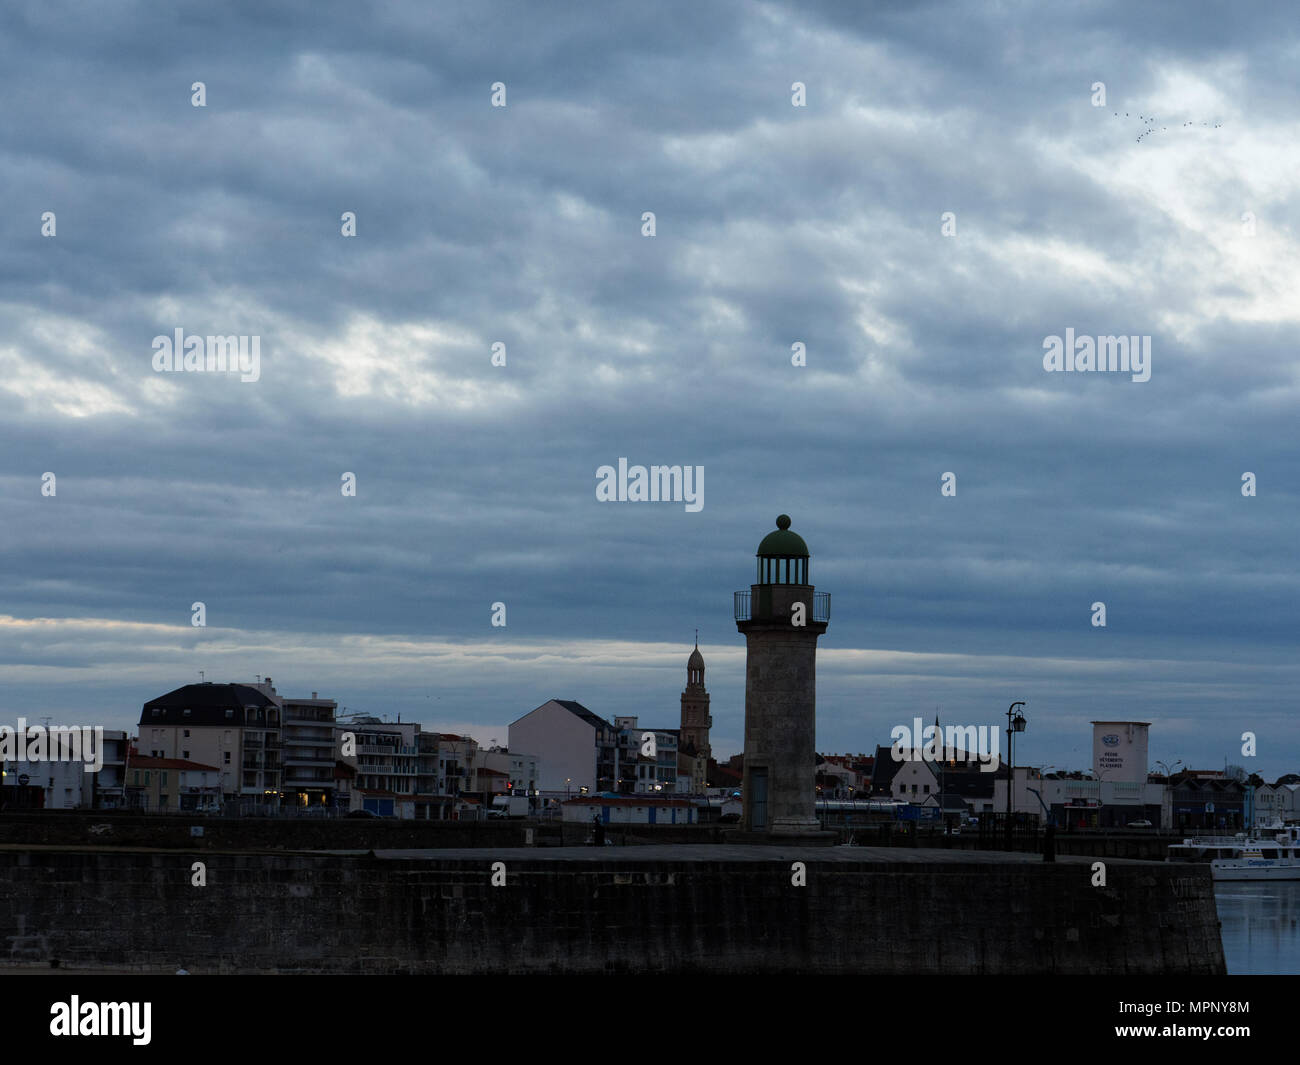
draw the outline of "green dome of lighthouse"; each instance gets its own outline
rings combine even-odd
[[[809,558],[810,554],[806,544],[802,537],[790,530],[791,518],[783,514],[776,518],[777,530],[769,533],[761,542],[756,553],[760,557],[791,558]]]

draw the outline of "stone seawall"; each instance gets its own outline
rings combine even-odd
[[[113,811],[43,811],[0,815],[0,846],[15,845],[163,848],[202,850],[368,850],[378,848],[512,847],[525,845],[525,829],[532,829],[535,843],[543,846],[580,845],[591,832],[590,824],[526,820],[441,821],[287,818],[231,818],[184,815],[150,815]],[[715,826],[634,826],[608,825],[606,837],[616,841],[669,843],[720,842],[729,830]],[[203,836],[191,836],[191,826],[202,827]]]
[[[591,973],[624,972],[960,974],[1212,974],[1225,972],[1212,887],[1206,870],[1149,863],[1109,862],[1107,888],[1090,887],[1090,863],[1071,859],[1047,866],[1018,856],[846,848],[779,852],[763,847],[656,846],[624,849],[510,849],[337,855],[0,848],[0,956],[6,963],[149,971],[325,973]],[[191,887],[191,862],[206,862],[207,887]],[[805,863],[806,887],[791,884],[796,860]],[[505,886],[492,886],[493,862],[504,862]]]

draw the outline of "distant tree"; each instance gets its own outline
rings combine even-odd
[[[1300,774],[1290,773],[1282,776],[1275,782],[1275,786],[1281,786],[1291,784],[1300,784]]]
[[[1265,780],[1256,772],[1252,772],[1247,780],[1247,783],[1256,788],[1265,786]]]

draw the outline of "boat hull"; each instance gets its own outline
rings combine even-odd
[[[1212,878],[1216,881],[1277,881],[1300,880],[1300,863],[1292,863],[1285,860],[1237,859],[1218,859],[1211,862]]]

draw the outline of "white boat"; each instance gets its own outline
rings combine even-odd
[[[1268,829],[1261,829],[1249,835],[1193,837],[1169,847],[1167,862],[1209,863],[1214,881],[1263,881],[1300,880],[1300,826],[1274,826]]]

